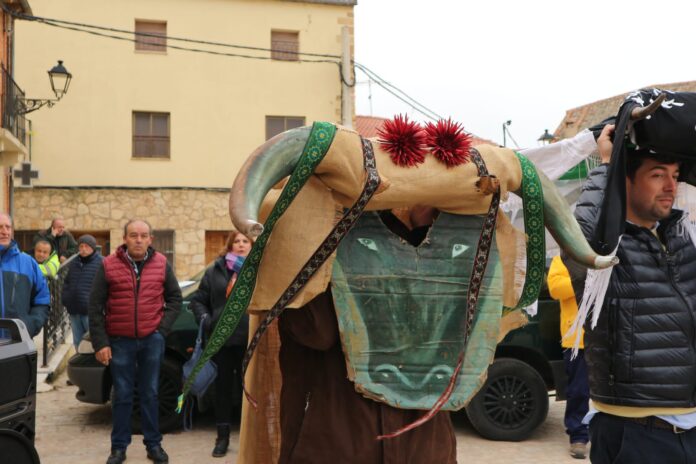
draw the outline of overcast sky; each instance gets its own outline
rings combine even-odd
[[[535,146],[544,129],[555,130],[568,109],[649,85],[696,80],[696,2],[683,0],[637,1],[584,0],[579,2],[540,0],[457,1],[453,0],[359,0],[355,10],[355,59],[438,114],[462,122],[467,130],[502,144],[502,123],[511,119],[510,132],[521,147]],[[372,83],[372,115],[386,117],[405,112],[419,120],[425,118]],[[370,115],[368,84],[358,84],[356,95],[357,114]],[[358,82],[367,82],[366,76],[358,71]]]

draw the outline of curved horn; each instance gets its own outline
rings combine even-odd
[[[618,258],[611,256],[602,256],[594,252],[585,238],[577,222],[571,213],[567,203],[555,186],[541,171],[537,171],[540,179],[543,191],[545,225],[558,244],[577,262],[591,268],[601,269],[610,267],[618,263]]]
[[[652,114],[661,106],[662,102],[666,99],[666,93],[661,93],[655,100],[645,107],[637,107],[632,110],[630,119],[634,121],[643,119]]]
[[[285,132],[269,140],[255,151],[243,165],[232,187],[229,203],[229,210],[232,221],[237,229],[251,237],[255,237],[263,233],[263,225],[258,222],[258,214],[262,203],[266,195],[275,184],[292,173],[299,160],[310,133],[312,127],[304,127]],[[538,172],[544,194],[544,212],[546,225],[552,235],[563,249],[576,261],[588,267],[599,269],[609,267],[618,262],[617,258],[597,255],[587,242],[577,222],[571,213],[567,204],[554,185],[543,173]]]
[[[258,213],[261,205],[266,195],[275,184],[292,173],[299,160],[310,133],[312,127],[303,127],[284,132],[272,138],[255,150],[243,165],[232,186],[229,202],[229,211],[232,222],[239,231],[250,237],[255,238],[263,232],[263,225],[258,222]]]

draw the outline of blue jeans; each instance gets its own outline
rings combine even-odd
[[[589,433],[588,426],[581,422],[589,410],[589,391],[587,367],[584,357],[584,350],[580,349],[576,358],[571,360],[572,349],[564,349],[564,356],[565,368],[568,380],[566,392],[567,399],[566,404],[564,420],[566,431],[570,439],[570,443],[587,443],[589,440]]]
[[[125,450],[131,441],[131,420],[134,392],[137,384],[144,444],[148,448],[160,445],[162,437],[159,431],[158,416],[158,389],[160,365],[164,354],[164,338],[159,332],[155,332],[149,336],[137,339],[133,338],[119,337],[111,339],[112,359],[110,365],[111,374],[113,382],[114,394],[112,402],[112,423],[111,448]]]
[[[73,336],[73,343],[76,351],[78,347],[81,340],[84,335],[89,329],[88,315],[72,314],[70,316],[70,320]]]

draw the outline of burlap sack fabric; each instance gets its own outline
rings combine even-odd
[[[249,308],[250,312],[270,309],[310,257],[340,218],[344,207],[350,207],[363,189],[365,176],[361,154],[360,139],[355,132],[339,127],[331,147],[311,178],[303,188],[274,228],[261,263],[255,292]],[[373,139],[377,167],[383,184],[365,209],[369,211],[409,207],[420,204],[432,206],[442,211],[457,214],[486,214],[490,205],[491,195],[485,195],[477,191],[476,183],[478,176],[473,162],[450,168],[431,156],[427,156],[425,163],[417,167],[407,168],[396,166]],[[502,200],[507,197],[508,189],[516,190],[522,181],[519,162],[512,150],[483,145],[477,148],[485,159],[489,172],[500,179]],[[330,280],[332,256],[288,307],[299,308],[326,289]],[[268,195],[261,212],[262,223],[277,198],[279,190],[272,190]],[[505,243],[498,243],[516,255],[511,262],[517,257],[515,249],[507,243],[514,233],[505,225]],[[506,306],[514,306],[514,296],[508,292],[504,302]],[[329,189],[327,183],[335,188]]]
[[[350,207],[362,191],[365,177],[359,137],[353,131],[339,127],[332,145],[324,159],[275,227],[260,265],[257,283],[249,309],[251,315],[250,338],[266,310],[272,307],[310,256],[318,247],[341,217],[344,207]],[[424,164],[413,168],[397,167],[373,139],[377,168],[382,179],[382,185],[365,210],[402,209],[417,205],[429,205],[453,214],[485,214],[490,206],[491,196],[478,192],[476,186],[478,176],[473,162],[450,168],[428,155]],[[275,322],[265,335],[255,353],[246,375],[246,386],[259,403],[257,411],[244,400],[238,463],[272,463],[277,461],[280,445],[280,430],[279,426],[281,378],[278,360],[279,337]],[[505,306],[515,307],[524,283],[524,254],[525,234],[514,228],[503,214],[499,213],[496,234],[496,239],[503,271],[503,302]],[[522,181],[519,162],[512,150],[481,145],[478,149],[485,159],[488,171],[500,179],[502,197],[506,198],[508,190],[516,190]],[[300,308],[325,290],[330,282],[334,256],[331,256],[288,307]],[[526,317],[518,310],[502,316],[498,339],[502,339],[507,332],[524,324]],[[264,221],[280,191],[272,190],[267,196],[259,220]]]

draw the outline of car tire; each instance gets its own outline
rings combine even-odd
[[[166,433],[181,428],[182,424],[182,416],[176,412],[177,402],[177,398],[181,394],[182,386],[182,379],[181,364],[173,359],[169,358],[165,358],[160,369],[159,387],[158,392],[159,423],[160,433]],[[133,433],[140,434],[142,430],[139,402],[136,394],[134,398],[131,426]]]
[[[526,439],[545,419],[548,412],[549,402],[546,384],[537,371],[528,364],[514,358],[499,358],[489,367],[487,381],[466,408],[467,415],[472,425],[481,436],[487,439],[499,441],[520,441]]]

